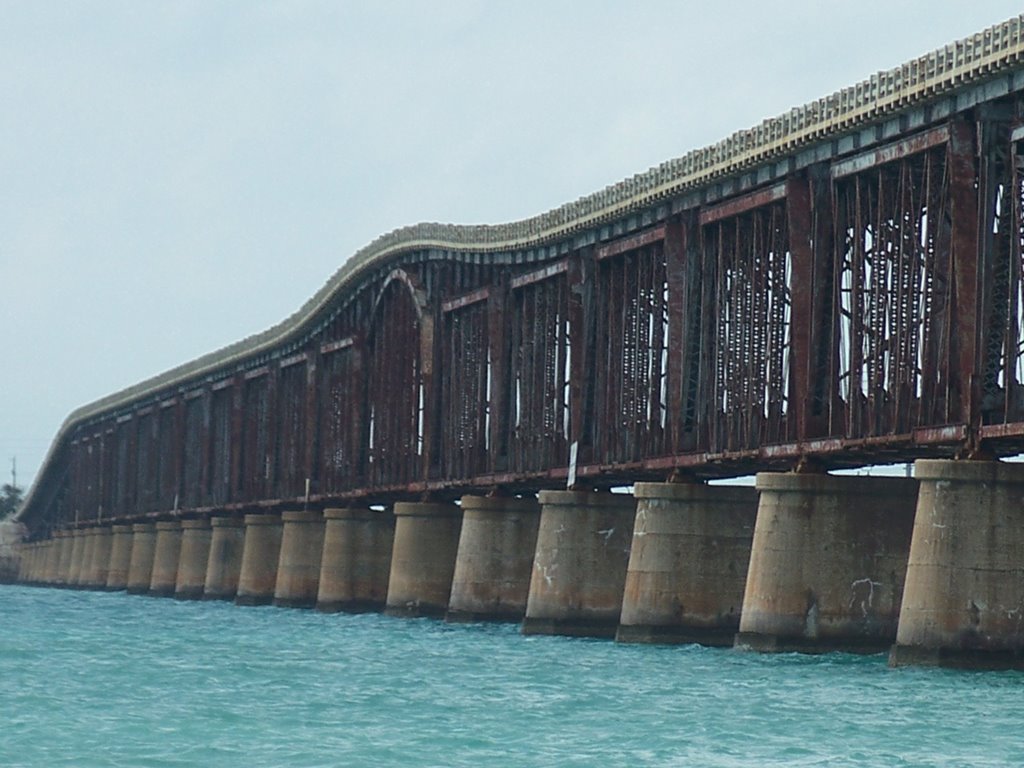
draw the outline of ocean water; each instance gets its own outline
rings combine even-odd
[[[103,593],[0,586],[0,766],[123,766],[133,768],[165,766],[569,766],[1024,766],[1024,673],[963,671],[887,668],[884,656],[757,654],[688,646],[634,646],[594,640],[521,636],[514,625],[447,625],[438,621],[201,603]]]

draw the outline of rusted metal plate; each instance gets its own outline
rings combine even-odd
[[[702,209],[699,215],[699,221],[702,226],[739,215],[753,209],[774,203],[784,198],[786,194],[786,183],[780,183],[767,188],[755,191],[706,208]]]
[[[566,272],[568,265],[568,261],[564,259],[542,269],[512,278],[509,283],[511,288],[516,289],[538,282],[548,279],[556,275]]]
[[[354,343],[354,336],[348,336],[344,338],[336,341],[323,343],[320,347],[320,354],[325,355],[351,347]]]
[[[490,295],[490,289],[485,287],[456,298],[447,300],[442,303],[442,313],[448,313],[488,299]]]
[[[833,164],[831,168],[831,177],[835,179],[862,172],[871,168],[898,160],[948,142],[951,136],[949,125],[943,125],[917,135],[905,138],[882,147]]]
[[[913,432],[913,442],[920,444],[931,444],[958,443],[967,439],[967,425],[959,425],[949,425],[933,427],[926,427],[916,428]]]
[[[980,429],[980,435],[982,439],[994,439],[1024,436],[1024,422],[1016,422],[1012,423],[984,425]]]
[[[243,375],[243,380],[247,382],[260,377],[265,376],[269,373],[269,367],[265,365],[257,368],[246,371]]]
[[[664,240],[666,232],[665,224],[651,229],[626,237],[598,247],[595,252],[595,258],[601,260],[649,245]]]

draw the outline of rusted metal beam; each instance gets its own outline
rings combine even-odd
[[[785,182],[764,189],[758,190],[700,210],[699,223],[703,226],[725,219],[731,218],[754,209],[762,207],[778,201],[785,197],[787,189]]]
[[[511,279],[510,286],[513,290],[548,279],[558,274],[566,272],[568,268],[568,262],[565,258],[544,268],[522,275],[517,276]]]
[[[786,185],[786,201],[787,225],[789,229],[791,313],[790,329],[791,339],[789,363],[790,415],[795,421],[795,430],[790,430],[790,436],[800,440],[810,437],[812,414],[812,391],[816,372],[812,366],[812,332],[815,320],[814,313],[814,244],[812,240],[812,218],[810,181],[806,176],[788,178]]]
[[[627,237],[622,238],[596,248],[595,253],[595,259],[601,260],[665,240],[667,227],[663,224]]]
[[[484,287],[473,291],[459,297],[442,302],[441,307],[442,313],[446,314],[459,309],[487,300],[490,295],[490,288]]]
[[[936,146],[944,144],[950,140],[951,134],[950,126],[946,124],[924,132],[860,154],[848,159],[833,163],[831,173],[832,179],[838,179],[854,174],[922,152]]]
[[[978,372],[979,268],[979,205],[975,148],[975,132],[973,126],[964,120],[958,119],[951,124],[949,147],[949,180],[952,222],[951,252],[954,294],[953,305],[954,320],[949,330],[952,368],[951,373],[952,400],[956,405],[956,420],[976,426],[981,421],[978,405]]]
[[[336,341],[323,343],[320,347],[320,355],[326,355],[333,352],[351,347],[355,342],[355,337],[351,335]]]

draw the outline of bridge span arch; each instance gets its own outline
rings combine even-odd
[[[37,537],[76,522],[315,501],[385,501],[493,488],[532,490],[564,487],[571,474],[582,488],[661,479],[679,471],[697,477],[726,477],[808,461],[830,468],[971,452],[1014,453],[1024,445],[1020,230],[1024,227],[1020,19],[1015,20],[858,84],[532,219],[495,226],[416,225],[387,234],[358,253],[297,313],[273,328],[78,410],[63,424],[19,517]]]
[[[742,644],[765,649],[876,649],[895,643],[892,660],[1024,666],[1024,636],[1020,628],[1024,485],[1020,467],[990,460],[1024,451],[1024,17],[1019,17],[534,218],[497,226],[416,225],[387,234],[353,256],[296,314],[266,331],[79,409],[63,425],[18,517],[29,532],[21,580],[183,595],[234,596],[243,601],[468,618],[522,616],[525,631]],[[920,480],[830,477],[824,470],[915,460]],[[755,472],[758,492],[701,483]],[[599,491],[636,483],[636,499]]]

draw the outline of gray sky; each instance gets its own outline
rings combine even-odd
[[[0,360],[0,480],[7,482],[11,456],[18,457],[19,484],[30,483],[61,421],[74,408],[267,327],[292,313],[356,250],[387,230],[413,222],[500,223],[540,213],[1000,21],[1022,11],[1016,3],[993,0],[894,2],[890,0],[768,2],[562,2],[556,0],[409,2],[57,2],[0,0],[0,316],[4,351]]]

